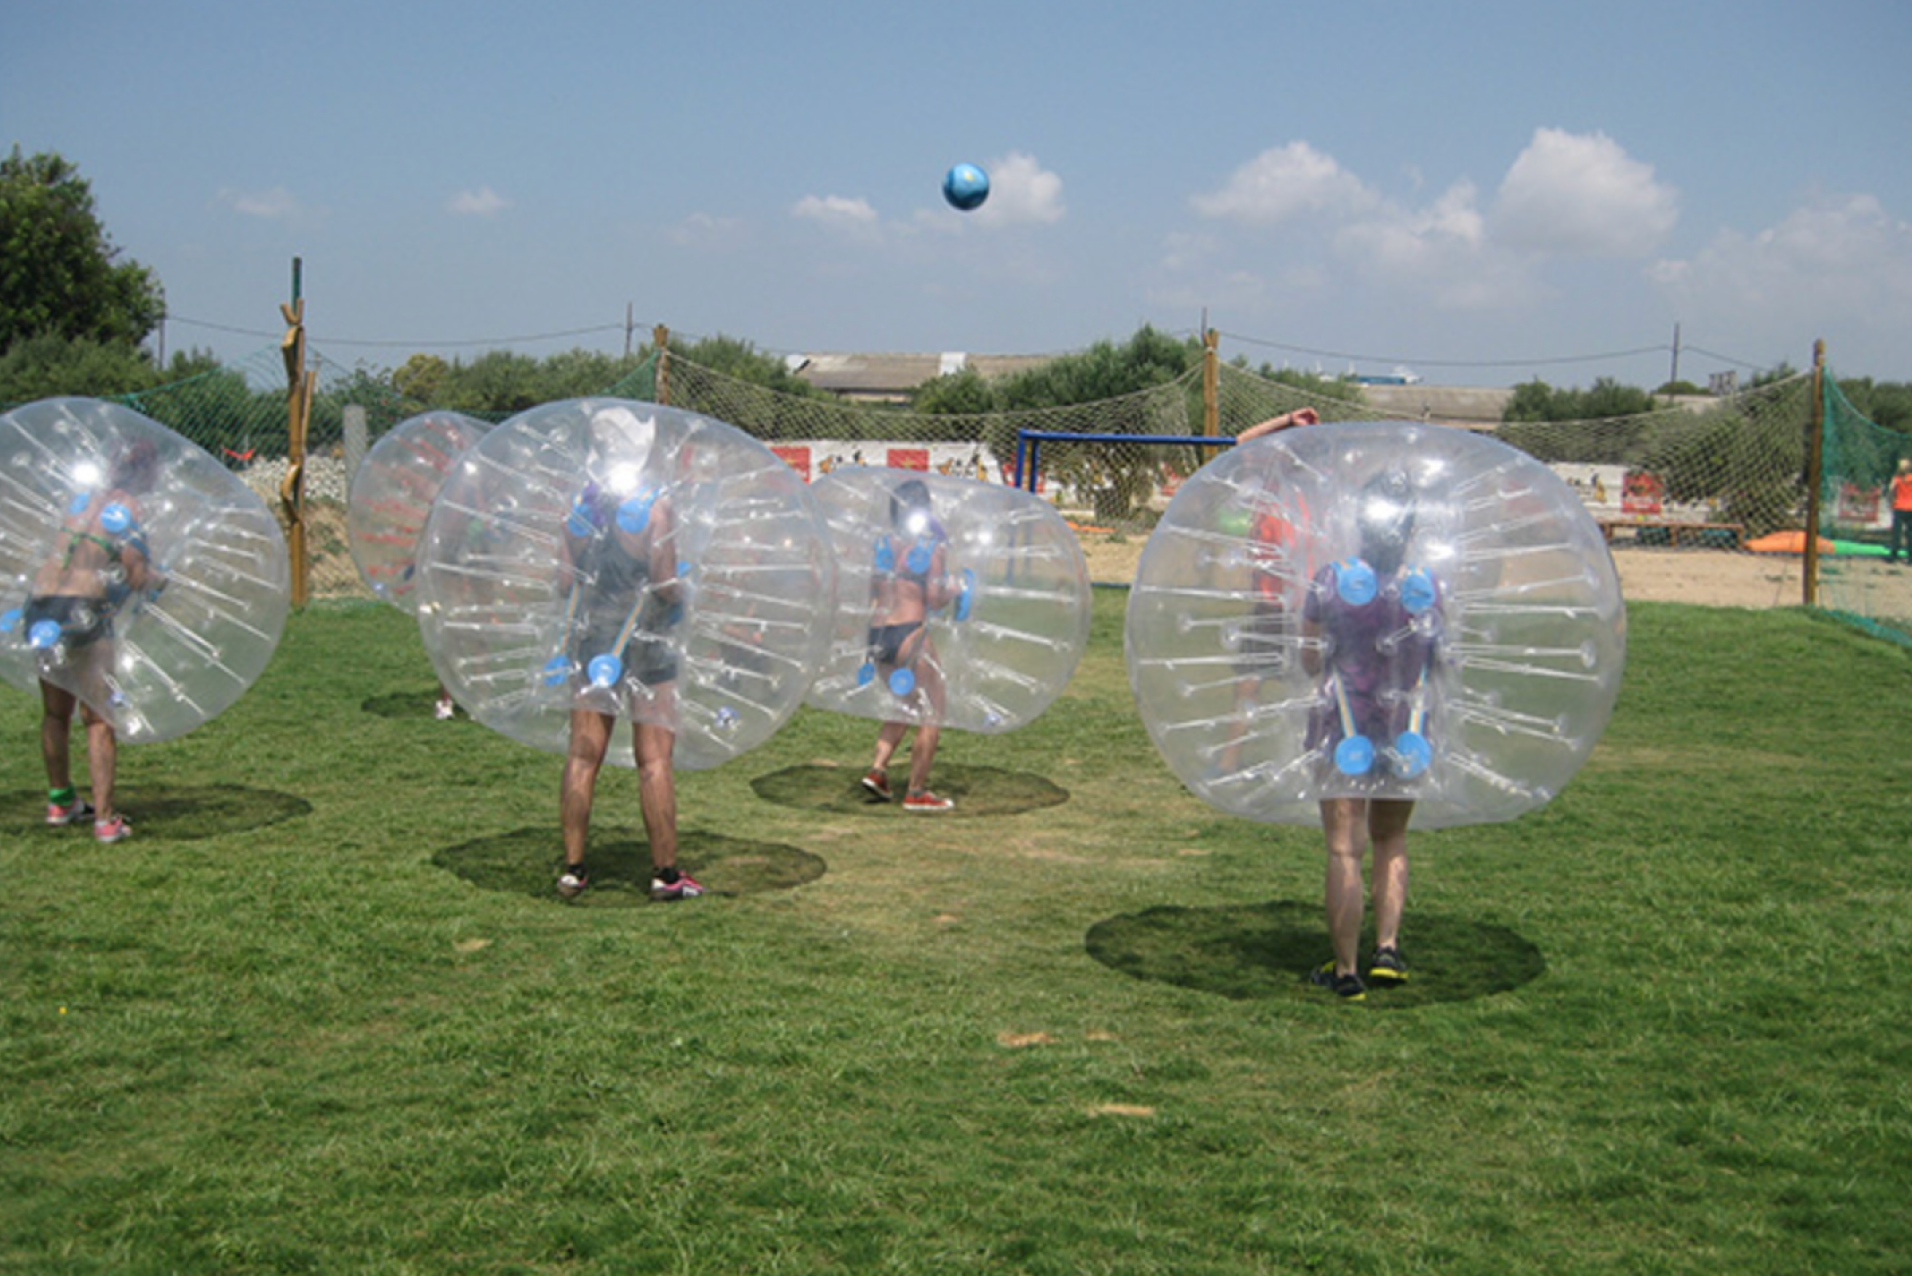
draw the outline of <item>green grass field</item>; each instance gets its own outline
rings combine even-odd
[[[1912,654],[1806,614],[1636,604],[1620,710],[1585,770],[1554,804],[1515,823],[1417,835],[1405,944],[1415,982],[1346,1006],[1300,982],[1325,952],[1316,830],[1257,826],[1212,812],[1179,788],[1136,721],[1122,663],[1122,591],[1098,591],[1095,637],[1074,683],[1040,722],[1008,736],[947,738],[938,784],[963,805],[940,820],[861,805],[854,788],[875,724],[806,711],[762,750],[681,783],[684,860],[717,894],[669,907],[646,901],[635,774],[607,771],[593,837],[602,884],[575,907],[552,895],[559,759],[429,712],[434,682],[410,622],[386,608],[314,609],[295,617],[269,672],[233,710],[182,740],[122,752],[122,799],[138,835],[114,848],[44,825],[35,697],[0,688],[0,1097],[0,1271],[11,1273],[1595,1273],[1888,1273],[1912,1264],[1912,921]]]

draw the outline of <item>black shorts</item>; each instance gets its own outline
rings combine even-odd
[[[593,633],[588,631],[581,634],[573,647],[572,656],[581,669],[598,656],[615,653],[623,664],[626,675],[649,687],[659,686],[676,680],[678,673],[677,658],[670,642],[663,637],[639,630],[630,637],[622,651],[613,653],[610,648],[617,640],[618,632]]]
[[[79,596],[52,595],[31,598],[24,611],[23,632],[30,635],[35,625],[43,621],[52,621],[59,626],[61,639],[73,651],[113,637],[111,615],[105,599]]]
[[[923,622],[918,621],[899,624],[872,626],[868,632],[867,640],[869,659],[875,663],[893,666],[902,663],[902,650],[912,636],[923,628]]]

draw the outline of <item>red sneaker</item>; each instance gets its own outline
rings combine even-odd
[[[925,790],[920,792],[908,794],[903,801],[903,810],[910,812],[946,812],[952,810],[955,804],[952,800]]]
[[[73,802],[66,804],[49,803],[46,816],[46,822],[48,826],[63,827],[91,818],[95,813],[94,808],[83,799],[76,797]]]

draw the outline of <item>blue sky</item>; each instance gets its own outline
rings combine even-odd
[[[169,302],[166,345],[235,357],[274,343],[299,256],[312,343],[332,360],[394,366],[417,350],[466,359],[501,345],[539,356],[574,347],[622,350],[627,309],[642,335],[659,322],[685,337],[733,335],[774,353],[857,350],[1056,353],[1127,336],[1145,322],[1178,334],[1218,328],[1226,358],[1379,373],[1405,363],[1436,384],[1661,382],[1678,324],[1682,378],[1808,362],[1819,337],[1839,374],[1912,381],[1912,6],[1898,1],[1634,3],[1086,3],[632,3],[106,3],[95,0],[11,0],[0,13],[0,145],[62,153],[89,179],[111,239],[161,276]],[[942,204],[940,175],[959,160],[991,172],[991,199],[970,215]]]

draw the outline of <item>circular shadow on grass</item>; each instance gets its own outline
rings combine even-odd
[[[753,779],[751,789],[766,801],[801,810],[836,814],[902,817],[901,799],[907,770],[901,767],[891,768],[891,783],[898,800],[877,802],[861,787],[862,769],[813,764],[787,768]],[[933,791],[956,802],[954,808],[937,818],[1011,815],[1062,804],[1068,800],[1069,792],[1041,776],[993,768],[938,763],[930,780]]]
[[[820,878],[828,869],[823,858],[792,846],[691,832],[679,833],[679,866],[715,895],[745,895],[792,888]],[[432,862],[481,888],[561,903],[554,889],[561,861],[556,830],[550,827],[520,829],[443,849],[432,855]],[[641,835],[614,829],[596,830],[588,859],[591,881],[589,890],[571,904],[580,907],[628,907],[652,903],[648,895],[652,869],[648,843]]]
[[[236,785],[180,786],[158,789],[121,785],[117,788],[115,806],[134,825],[139,842],[162,839],[180,841],[200,840],[232,833],[250,832],[311,813],[311,803],[291,794]],[[46,797],[44,789],[12,793],[4,799],[6,816],[0,818],[0,833],[25,836],[31,830],[52,837],[73,837],[77,829],[50,827],[44,823]]]
[[[1307,983],[1307,975],[1326,958],[1329,948],[1320,903],[1276,902],[1212,907],[1157,907],[1100,921],[1087,932],[1084,946],[1092,958],[1126,975],[1241,1000],[1332,1000]],[[1398,1009],[1479,998],[1510,991],[1543,975],[1547,962],[1536,945],[1506,927],[1415,911],[1410,917],[1403,946],[1411,964],[1411,979],[1399,988],[1371,989],[1365,1006]],[[1362,953],[1371,952],[1372,938],[1364,935]]]

